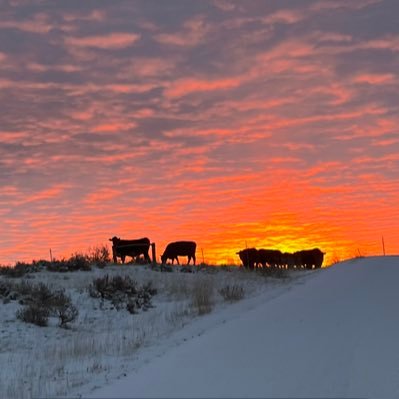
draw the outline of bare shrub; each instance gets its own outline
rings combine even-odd
[[[231,302],[238,301],[244,298],[244,289],[242,286],[235,284],[231,285],[227,285],[219,290],[220,295],[224,298],[225,301]]]
[[[87,254],[87,258],[89,262],[89,263],[94,264],[101,268],[105,267],[107,263],[111,262],[110,252],[107,246],[105,245],[100,245],[90,248],[89,249],[89,253]]]
[[[152,296],[157,293],[157,289],[153,287],[151,282],[141,286],[134,280],[128,276],[115,276],[111,277],[107,274],[106,276],[95,279],[93,281],[88,287],[89,295],[95,298],[100,298],[104,300],[109,300],[117,310],[125,308],[132,314],[136,313],[140,309],[146,310],[152,306],[151,302]]]
[[[37,304],[41,305],[45,305],[50,304],[54,296],[54,292],[52,292],[50,288],[45,284],[44,283],[40,283],[38,284],[32,284],[31,297],[31,301]]]
[[[21,304],[25,305],[25,307],[17,312],[17,318],[27,322],[42,326],[47,325],[48,317],[51,316],[55,316],[59,318],[59,326],[65,328],[69,322],[75,320],[78,315],[78,310],[72,303],[71,298],[65,294],[64,290],[52,291],[45,283],[33,284],[25,282],[21,282],[20,284],[15,284],[13,288],[16,295],[14,299],[18,299]]]
[[[90,296],[95,297],[100,297],[103,299],[112,299],[116,293],[123,293],[127,295],[133,296],[137,293],[138,287],[138,283],[129,276],[121,276],[119,275],[110,277],[108,274],[103,277],[100,277],[93,280],[89,287],[89,292]]]
[[[54,294],[47,285],[43,283],[35,284],[26,281],[22,281],[19,283],[13,285],[13,292],[16,294],[14,299],[18,299],[21,304],[35,304],[39,306],[47,306],[51,300]]]
[[[53,260],[52,262],[46,262],[45,265],[48,271],[59,272],[71,272],[81,270],[86,271],[90,271],[91,267],[90,262],[87,256],[81,253],[76,253],[71,255],[70,259]]]
[[[28,264],[30,263],[21,262],[17,262],[14,267],[8,266],[4,266],[0,267],[0,274],[12,278],[17,278],[25,276],[27,274],[33,273],[39,271],[39,267],[36,263]]]
[[[71,271],[79,270],[90,271],[91,269],[90,263],[87,257],[83,254],[79,253],[76,253],[71,256],[67,262],[68,269]]]
[[[0,280],[0,298],[8,298],[12,290],[12,286],[11,285],[6,283],[6,282]]]
[[[213,298],[214,292],[214,288],[211,280],[199,278],[195,280],[192,292],[191,300],[191,304],[193,308],[194,308],[198,315],[203,315],[211,312],[213,308],[214,303]]]
[[[73,304],[70,296],[66,295],[63,290],[55,292],[49,304],[51,311],[51,313],[56,315],[59,319],[59,327],[66,328],[68,324],[76,319],[79,313],[77,308]]]
[[[49,309],[46,307],[40,306],[36,304],[31,304],[17,311],[17,318],[27,323],[34,324],[41,327],[47,326],[50,313]]]

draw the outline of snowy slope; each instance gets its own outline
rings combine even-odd
[[[172,348],[161,356],[154,359],[123,379],[91,393],[91,397],[305,397],[348,397],[393,398],[399,397],[399,353],[397,345],[399,334],[399,316],[397,310],[399,302],[399,257],[376,257],[344,262],[326,270],[321,270],[313,277],[284,294],[237,315],[233,318],[206,330],[203,334]]]

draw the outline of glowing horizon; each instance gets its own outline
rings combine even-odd
[[[382,254],[382,235],[387,254],[399,254],[399,106],[399,27],[396,22],[399,4],[389,0],[301,0],[232,2],[228,0],[148,2],[118,1],[100,4],[72,0],[53,2],[9,0],[0,12],[0,94],[2,109],[0,126],[0,265],[49,258],[49,248],[58,259],[106,243],[114,235],[124,238],[148,237],[157,244],[158,259],[168,241],[189,240],[197,241],[197,260],[212,264],[239,264],[237,251],[246,247],[271,248],[289,251],[318,247],[327,253],[324,266],[337,259]]]

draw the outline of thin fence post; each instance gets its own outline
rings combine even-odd
[[[384,236],[382,236],[382,241],[383,255],[385,256],[386,255],[385,248]]]
[[[52,252],[51,247],[49,251],[50,253],[50,260],[52,264],[53,261]]]
[[[247,265],[246,268],[247,266],[248,270],[250,270],[249,259],[248,251],[246,251]],[[246,250],[248,249],[247,246],[247,241],[245,241],[245,248]],[[245,264],[244,267],[245,269]]]
[[[155,243],[151,243],[152,255],[152,262],[154,266],[156,263],[156,247]]]

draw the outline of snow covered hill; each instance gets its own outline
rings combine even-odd
[[[340,397],[399,398],[399,317],[397,309],[399,302],[399,257],[373,257],[344,262],[325,270],[321,270],[283,294],[272,299],[259,296],[256,305],[251,308],[246,307],[240,303],[218,313],[218,320],[211,325],[206,317],[196,322],[204,324],[203,333],[190,338],[190,330],[186,331],[188,339],[166,351],[124,378],[90,393],[87,397],[251,397],[318,397],[323,398]]]

